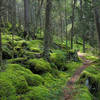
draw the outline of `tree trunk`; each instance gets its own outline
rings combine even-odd
[[[2,69],[2,41],[1,38],[2,40],[1,35],[1,15],[0,17],[0,72]],[[1,8],[2,0],[0,2],[0,10]]]
[[[95,18],[96,26],[98,34],[99,47],[99,51],[100,49],[100,18],[99,9],[95,9]]]
[[[0,29],[0,69],[1,71],[2,61],[2,47],[1,34],[1,26]]]
[[[24,30],[24,38],[29,37],[30,28],[30,24],[29,26],[30,22],[30,15],[29,11],[30,7],[30,0],[24,0],[24,23],[25,21]]]
[[[67,47],[67,5],[66,7],[67,1],[65,0],[65,27],[66,39],[66,49]]]
[[[52,0],[47,0],[46,5],[46,15],[45,24],[45,28],[44,41],[44,53],[43,53],[46,60],[49,60],[49,53],[50,47],[51,43],[50,45],[51,41],[51,37],[52,39],[51,33],[52,35],[51,22],[51,12],[52,4]]]
[[[12,47],[13,49],[12,54],[12,58],[14,58],[14,38],[16,27],[16,0],[13,0],[12,2],[13,6],[12,13],[12,29],[13,27],[12,32],[12,45],[13,43]]]
[[[74,30],[74,23],[75,11],[75,5],[77,0],[74,0],[74,1],[72,9],[72,18],[71,19],[72,23],[71,36],[71,49],[73,49],[73,42]]]

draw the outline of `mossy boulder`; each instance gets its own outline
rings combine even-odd
[[[16,89],[15,88],[10,81],[6,80],[0,78],[0,100],[16,100]]]
[[[18,64],[11,64],[7,65],[9,66],[7,70],[8,70],[9,73],[9,71],[14,73],[14,71],[16,75],[23,76],[30,87],[31,86],[37,86],[43,83],[43,79],[40,75],[36,74],[33,74],[30,70],[25,68],[22,66]]]
[[[27,41],[28,47],[30,51],[37,52],[37,53],[42,51],[43,49],[43,41],[39,40],[30,40],[32,41]]]
[[[31,99],[29,100],[49,100],[50,92],[46,87],[42,86],[38,86],[36,87],[30,88],[30,91],[25,95],[25,99],[27,97]]]
[[[28,74],[30,75],[26,74],[26,76],[24,73],[24,77],[25,77],[27,82],[29,86],[35,86],[42,85],[44,81],[42,77],[40,75],[36,74]]]
[[[68,59],[73,61],[78,62],[79,60],[78,56],[77,51],[73,50],[69,50],[65,51],[67,52],[67,57]]]
[[[45,60],[41,58],[39,59],[30,59],[28,62],[28,63],[31,67],[31,68],[34,72],[43,73],[50,71],[51,71],[51,67],[49,63],[50,62],[48,62]]]
[[[55,63],[58,68],[59,69],[63,69],[65,67],[66,59],[67,61],[66,57],[66,53],[60,50],[55,50],[54,52],[50,54],[50,60],[54,63]]]
[[[3,79],[3,81],[0,81],[0,84],[2,86],[2,83],[1,82],[3,82],[7,83],[12,90],[11,94],[13,91],[15,91],[15,95],[21,95],[27,93],[29,90],[29,86],[37,86],[42,85],[44,81],[42,77],[41,76],[37,74],[33,74],[30,70],[25,68],[22,66],[18,64],[7,64],[6,67],[7,65],[7,70],[6,68],[5,72],[0,73],[0,80]],[[6,93],[5,93],[6,91],[2,90],[1,93],[2,93],[4,94],[1,95],[5,94],[4,95],[6,98]],[[4,84],[5,88],[2,87],[2,88],[8,91],[8,87],[5,86],[5,84]],[[10,96],[14,96],[12,94],[11,95],[8,93]],[[4,91],[5,92],[3,93],[3,92]],[[3,100],[5,100],[4,98]],[[13,100],[12,98],[11,100]],[[8,81],[5,81],[6,80]],[[1,88],[0,89],[1,91]]]
[[[8,81],[12,83],[12,86],[14,86],[16,90],[17,95],[18,94],[22,94],[26,92],[27,92],[28,88],[28,85],[24,77],[25,76],[18,75],[18,74],[11,71],[7,72],[6,72],[2,74],[4,76],[0,76],[4,79],[6,80],[10,80]]]

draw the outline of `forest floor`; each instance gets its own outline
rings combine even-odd
[[[77,93],[73,92],[74,90],[75,92],[75,84],[80,77],[81,73],[88,67],[92,64],[92,61],[91,60],[87,60],[85,57],[86,55],[87,54],[78,52],[78,56],[82,59],[83,63],[83,65],[78,68],[68,82],[67,81],[66,89],[64,89],[64,98],[60,100],[72,100],[74,95]]]

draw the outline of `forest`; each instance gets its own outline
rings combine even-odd
[[[100,0],[0,0],[0,100],[100,100]]]

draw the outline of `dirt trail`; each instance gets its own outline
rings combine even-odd
[[[80,75],[84,70],[86,68],[92,64],[92,61],[88,60],[85,58],[86,54],[78,52],[78,56],[83,60],[83,64],[80,68],[79,67],[71,78],[67,83],[66,87],[68,88],[64,90],[64,99],[62,100],[72,100],[72,96],[76,94],[72,91],[74,90],[75,91],[74,85],[76,81],[80,78]]]

